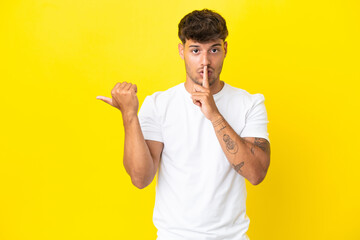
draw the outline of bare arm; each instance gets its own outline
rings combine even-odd
[[[123,161],[125,169],[130,176],[133,184],[137,187],[141,189],[149,185],[156,174],[160,160],[161,153],[163,148],[163,143],[155,141],[145,141],[141,129],[137,114],[138,108],[138,100],[136,95],[137,91],[136,85],[124,82],[125,83],[117,83],[111,92],[113,99],[101,96],[97,97],[99,99],[119,109],[122,114],[125,133],[124,150],[124,156]]]
[[[228,160],[232,166],[236,171],[247,179],[254,185],[256,185],[263,181],[266,175],[270,162],[270,144],[266,139],[262,138],[242,138],[236,133],[221,115],[217,120],[213,121],[213,126],[220,144]]]
[[[205,117],[211,121],[220,144],[227,158],[231,165],[236,171],[247,179],[254,185],[259,184],[265,178],[270,161],[270,144],[266,139],[260,138],[241,138],[231,127],[219,112],[217,108],[210,90],[209,85],[207,71],[207,66],[204,66],[204,73],[202,86],[194,84],[194,91],[192,94],[192,98],[195,105],[199,106]]]
[[[140,126],[139,121],[137,116],[135,116],[131,119],[124,119],[125,138],[124,149],[124,155],[123,160],[124,166],[127,172],[131,177],[132,183],[137,187],[141,189],[149,185],[152,181],[157,172],[163,147],[163,143],[155,141],[145,140],[144,139]]]

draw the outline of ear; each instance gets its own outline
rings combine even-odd
[[[226,57],[227,51],[227,41],[225,41],[224,44],[224,50],[225,54],[224,57]]]
[[[178,46],[179,54],[182,59],[184,59],[184,47],[182,43],[179,43]]]

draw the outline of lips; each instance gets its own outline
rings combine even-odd
[[[204,71],[200,71],[199,73],[203,78]],[[212,73],[212,71],[208,71],[208,75],[209,77]]]

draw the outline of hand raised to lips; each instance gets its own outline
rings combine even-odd
[[[194,90],[191,95],[194,104],[200,107],[201,110],[205,117],[211,121],[219,117],[220,114],[218,110],[210,90],[208,76],[208,66],[204,66],[203,73],[203,79],[202,86],[198,85],[199,84],[194,84]]]
[[[208,73],[208,68],[205,64],[204,68],[203,79],[202,85],[203,87],[208,89],[209,88]]]

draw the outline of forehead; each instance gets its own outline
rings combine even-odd
[[[198,42],[191,39],[187,39],[185,43],[185,47],[194,47],[196,46],[202,48],[207,48],[212,46],[216,44],[220,44],[222,47],[224,43],[225,42],[221,39],[217,39],[206,42]]]

